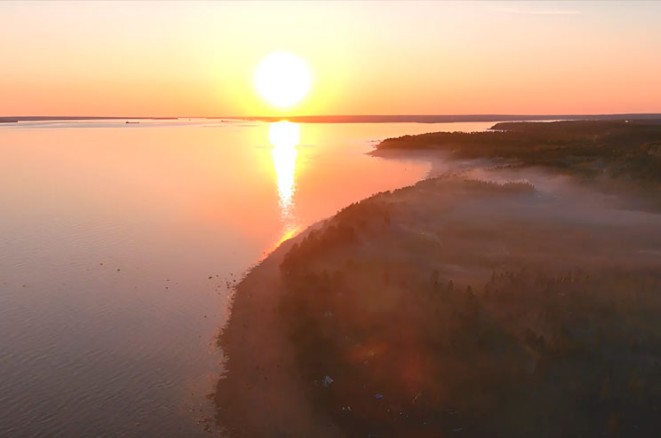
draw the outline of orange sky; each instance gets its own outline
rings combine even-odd
[[[457,114],[498,113],[523,114],[661,112],[661,2],[340,2],[213,2],[185,3],[151,2],[0,2],[0,115],[179,116],[204,116],[306,114]],[[313,90],[301,104],[285,113],[274,110],[255,94],[252,81],[255,65],[274,49],[292,52],[307,60],[314,74]]]

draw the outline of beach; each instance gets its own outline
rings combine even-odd
[[[228,360],[224,363],[226,376],[220,380],[214,396],[215,403],[218,407],[218,420],[220,428],[234,436],[310,436],[327,437],[338,436],[339,432],[329,419],[314,411],[305,398],[305,392],[294,359],[294,352],[284,330],[278,309],[284,290],[280,274],[280,265],[286,252],[311,229],[282,244],[263,261],[251,270],[236,288],[229,322],[219,339],[219,344]]]

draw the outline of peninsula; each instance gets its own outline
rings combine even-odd
[[[215,395],[220,423],[234,436],[485,436],[649,436],[661,428],[659,375],[661,356],[661,208],[658,203],[661,178],[661,124],[654,121],[619,120],[540,123],[502,123],[483,133],[435,133],[384,140],[375,155],[386,156],[393,151],[438,153],[463,166],[415,185],[375,196],[348,207],[278,248],[237,287],[231,319],[218,341],[227,356],[227,375],[220,381]]]

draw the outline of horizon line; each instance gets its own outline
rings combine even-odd
[[[650,118],[661,117],[661,112],[635,112],[631,113],[597,113],[551,114],[513,114],[485,113],[463,114],[338,114],[316,115],[226,116],[120,116],[114,115],[110,116],[54,115],[40,115],[0,116],[0,123],[27,121],[45,121],[106,120],[165,120],[198,119],[218,120],[222,119],[239,120],[264,121],[287,120],[306,122],[374,122],[380,121],[399,122],[427,122],[432,123],[472,121],[502,121],[515,119],[528,120],[569,119],[584,119],[597,118],[602,119],[631,118]]]

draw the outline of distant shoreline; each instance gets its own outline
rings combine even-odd
[[[76,121],[99,120],[163,120],[196,119],[219,120],[244,120],[270,122],[282,120],[287,120],[298,123],[440,123],[528,121],[563,120],[616,120],[631,119],[638,120],[657,119],[661,118],[661,113],[624,113],[620,114],[563,114],[541,115],[489,114],[455,115],[321,115],[299,116],[258,116],[192,117],[181,116],[171,117],[151,117],[89,116],[0,116],[0,123],[34,122],[47,121]]]
[[[235,119],[271,122],[284,119],[299,123],[445,123],[468,122],[492,122],[570,120],[619,120],[628,119],[643,120],[661,118],[661,114],[647,113],[643,114],[615,114],[593,115],[522,115],[498,114],[452,115],[334,115],[312,116],[270,117],[225,117],[225,119]]]
[[[49,121],[77,121],[100,120],[177,120],[177,117],[122,117],[110,116],[106,117],[88,116],[9,116],[7,117],[0,117],[0,123],[34,122]]]

